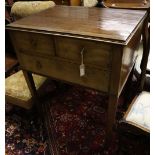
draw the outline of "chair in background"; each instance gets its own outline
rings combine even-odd
[[[17,1],[19,2],[15,2],[12,7],[11,10],[11,15],[13,16],[14,20],[17,20],[22,18],[33,14],[36,13],[40,12],[47,9],[51,8],[55,6],[55,3],[52,1]]]
[[[28,87],[22,71],[18,71],[5,79],[5,92],[6,102],[13,104],[26,109],[31,109],[33,105],[33,100]],[[38,75],[33,75],[34,81],[35,81],[35,85],[38,91],[41,89],[46,80],[46,78],[42,76]]]
[[[134,98],[131,104],[125,114],[122,120],[119,121],[118,129],[119,137],[119,154],[126,154],[149,155],[150,149],[150,93],[148,92],[142,92]],[[130,143],[128,141],[129,139]]]
[[[7,5],[6,3],[5,19],[5,23],[6,25],[14,21],[22,18],[32,14],[35,13],[42,11],[46,9],[51,8],[55,6],[55,3],[52,1],[20,1],[13,3],[13,1],[10,2],[12,2],[9,6],[9,1]],[[10,38],[6,29],[5,33],[6,35],[5,39],[6,38],[5,42],[6,46],[5,59],[5,69],[6,77],[8,77],[13,70],[17,69],[17,67],[19,64],[17,58],[10,40]]]
[[[148,74],[146,70],[148,62],[148,58],[150,47],[149,49],[150,43],[150,36],[148,36],[148,41],[147,52],[143,54],[141,65],[141,72],[138,78],[139,79],[138,86],[139,86],[137,90],[138,94],[133,100],[127,110],[123,118],[119,121],[118,128],[120,144],[120,152],[126,154],[134,154],[149,155],[150,153],[150,93],[142,90],[146,89],[146,84],[148,88],[147,90],[149,91],[150,85],[150,80],[147,81],[146,74]],[[126,140],[129,134],[130,136],[128,137],[133,137],[132,142],[133,140],[133,144],[130,145],[126,145],[124,140],[126,137]],[[126,152],[126,150],[131,150],[131,152]],[[142,75],[146,75],[143,77],[142,79]],[[143,147],[141,147],[141,144],[143,144]]]
[[[125,114],[123,118],[124,119],[119,122],[123,123],[127,123],[137,128],[134,128],[142,131],[141,132],[145,133],[143,134],[148,134],[150,131],[150,123],[149,125],[150,117],[149,113],[150,107],[150,93],[148,92],[143,91],[143,92],[136,96],[133,100]]]
[[[134,154],[149,155],[150,153],[150,124],[149,126],[150,120],[150,92],[149,94],[150,88],[150,81],[148,75],[147,77],[148,71],[145,69],[147,68],[149,52],[150,48],[149,49],[150,43],[150,36],[148,36],[148,39],[147,46],[142,48],[146,48],[146,52],[142,54],[141,68],[140,66],[141,71],[138,76],[137,78],[138,80],[137,95],[133,100],[127,110],[122,120],[119,121],[118,129],[119,135],[120,145],[120,152],[124,154]],[[128,139],[128,137],[132,138],[131,142],[134,142],[130,145],[125,143],[125,139]],[[126,150],[131,150],[131,152],[126,152]],[[149,92],[147,92],[143,90],[147,90]]]
[[[5,73],[6,77],[5,84],[6,98],[6,102],[13,104],[26,109],[31,109],[31,108],[33,105],[33,100],[32,98],[26,82],[22,71],[18,71],[19,64],[15,53],[6,51],[5,64]],[[26,1],[20,1],[13,3],[13,4],[11,8],[11,14],[14,20],[14,21],[30,15],[44,10],[55,6],[55,3],[52,1]],[[36,88],[39,90],[41,89],[42,85],[44,85],[46,78],[38,75],[33,75],[33,76],[35,83]],[[13,51],[13,47],[12,46],[8,34],[6,44],[7,46],[9,42],[9,48],[6,48],[10,51]],[[8,22],[5,24],[9,24]],[[6,33],[7,35],[7,30]]]

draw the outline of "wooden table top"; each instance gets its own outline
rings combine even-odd
[[[130,38],[138,26],[147,14],[146,11],[140,10],[113,9],[111,8],[97,8],[93,7],[91,8],[72,6],[55,6],[55,7],[33,15],[26,17],[8,25],[8,28],[12,28],[16,29],[39,31],[46,33],[51,33],[57,35],[65,35],[77,37],[94,38],[101,41],[114,42],[125,45],[127,44]]]

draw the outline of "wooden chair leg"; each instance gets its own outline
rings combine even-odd
[[[147,18],[146,18],[143,29],[142,38],[143,36],[143,54],[141,63],[140,68],[141,66],[141,71],[140,80],[139,87],[139,91],[140,93],[143,89],[144,84],[145,80],[146,69],[147,67],[148,59],[150,48],[150,31],[149,33],[150,29],[149,31],[150,27],[149,29],[148,24],[149,17]]]
[[[42,119],[43,118],[42,113],[42,109],[40,105],[40,103],[38,99],[39,96],[38,96],[34,81],[32,75],[32,73],[28,72],[23,70],[23,73],[26,81],[28,85],[28,87],[32,96],[33,102],[34,102],[34,106],[37,110],[38,114],[39,117],[40,115]]]

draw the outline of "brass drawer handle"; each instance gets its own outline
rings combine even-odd
[[[42,67],[42,63],[41,65],[40,61],[36,61],[36,67],[37,69],[41,69]]]

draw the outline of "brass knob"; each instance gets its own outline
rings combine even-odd
[[[41,65],[40,61],[36,61],[36,67],[37,69],[41,69],[42,67],[42,63]]]

